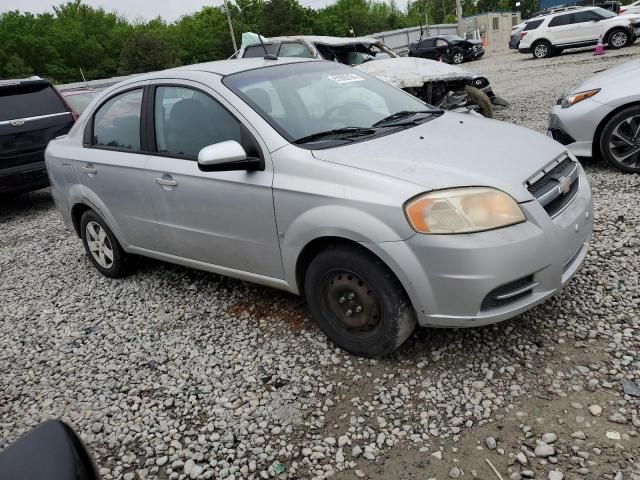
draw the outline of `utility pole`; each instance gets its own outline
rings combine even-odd
[[[223,3],[228,22],[230,34],[231,36],[233,46],[234,54],[238,51],[235,35],[233,29],[230,11],[227,4],[227,0],[223,0]]]
[[[463,38],[466,38],[465,30],[463,20],[462,4],[462,0],[456,0],[456,10],[458,35]]]

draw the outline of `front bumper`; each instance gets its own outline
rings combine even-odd
[[[568,108],[563,108],[559,105],[554,106],[550,116],[548,131],[548,135],[564,145],[576,156],[588,158],[593,156],[593,142],[596,130],[600,123],[609,113],[613,111],[613,107],[599,103],[591,99],[587,99]]]
[[[17,193],[36,190],[45,187],[49,185],[49,181],[44,160],[23,165],[16,166],[0,170],[0,194],[13,193]]]
[[[481,326],[505,320],[530,309],[560,291],[578,269],[586,255],[592,232],[593,219],[591,190],[584,172],[580,166],[580,187],[574,199],[563,212],[552,219],[536,200],[521,204],[527,218],[526,222],[514,226],[481,233],[461,235],[415,235],[404,242],[390,242],[366,245],[385,261],[396,274],[406,289],[422,326],[459,327]],[[495,302],[489,301],[496,292],[506,294],[508,300]],[[536,284],[523,294],[516,294],[526,284]]]

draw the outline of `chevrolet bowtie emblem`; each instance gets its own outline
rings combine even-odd
[[[559,182],[558,189],[559,193],[561,194],[565,194],[570,190],[571,186],[571,178],[567,177],[562,177],[557,181]]]
[[[15,127],[19,127],[24,125],[25,121],[21,119],[15,119],[17,120],[12,120],[10,121],[10,125]]]

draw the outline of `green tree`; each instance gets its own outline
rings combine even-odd
[[[9,78],[24,78],[33,75],[33,72],[29,66],[25,62],[21,57],[14,53],[8,59],[4,66],[4,75]]]
[[[163,36],[161,33],[156,30],[145,28],[142,28],[132,31],[126,40],[121,52],[119,73],[124,74],[131,74],[166,69],[177,65],[177,58],[171,45]]]

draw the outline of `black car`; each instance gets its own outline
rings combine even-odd
[[[35,77],[22,80],[0,80],[0,195],[8,193],[14,194],[43,188],[49,184],[44,161],[44,152],[49,140],[67,133],[75,121],[73,113],[61,96],[48,80]]]
[[[419,57],[427,59],[447,61],[447,63],[460,64],[466,61],[476,60],[480,58],[484,55],[484,49],[481,41],[473,40],[466,40],[456,35],[440,35],[421,39],[409,45],[409,56]]]

